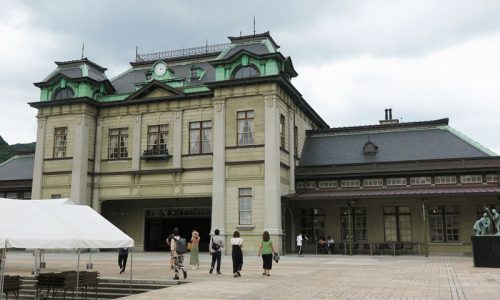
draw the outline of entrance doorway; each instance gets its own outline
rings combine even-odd
[[[211,211],[210,208],[199,208],[179,208],[157,209],[146,209],[144,251],[169,251],[170,249],[166,242],[167,238],[175,227],[179,228],[180,235],[189,242],[191,238],[191,233],[193,229],[197,230],[200,234],[200,243],[199,248],[201,253],[208,251],[208,247],[210,236],[211,220],[210,215]]]

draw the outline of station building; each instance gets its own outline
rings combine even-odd
[[[290,81],[298,75],[290,58],[282,54],[273,38],[267,33],[229,38],[230,43],[149,54],[138,54],[127,70],[110,80],[105,76],[106,69],[86,58],[56,63],[56,69],[36,85],[41,91],[39,100],[29,104],[38,110],[38,123],[31,198],[70,198],[77,203],[91,206],[135,239],[137,248],[149,251],[166,250],[165,239],[173,227],[179,227],[183,236],[189,237],[193,228],[201,233],[203,250],[208,248],[209,234],[219,228],[227,243],[235,230],[239,230],[245,241],[245,251],[257,251],[263,230],[269,231],[276,248],[286,252],[295,251],[295,235],[303,231],[314,244],[320,238],[330,234],[340,243],[346,241],[372,243],[381,241],[421,243],[433,251],[470,252],[470,232],[477,212],[482,205],[499,206],[500,157],[448,127],[448,119],[424,122],[400,123],[388,117],[378,125],[341,128],[331,128],[306,101]]]

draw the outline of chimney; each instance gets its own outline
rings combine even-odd
[[[390,109],[385,109],[385,120],[380,120],[380,125],[384,125],[397,124],[399,123],[399,120],[397,119],[393,119],[392,116],[392,108],[388,108]]]

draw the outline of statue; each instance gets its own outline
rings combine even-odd
[[[493,222],[496,229],[496,231],[495,235],[500,235],[500,215],[497,211],[496,209],[492,209],[490,214],[490,210],[487,208],[485,208],[489,216]]]
[[[487,235],[491,234],[491,223],[487,213],[484,213],[482,218],[476,221],[473,227],[474,235],[479,236]]]

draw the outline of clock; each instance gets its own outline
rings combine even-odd
[[[154,71],[155,75],[160,76],[162,76],[166,73],[167,69],[166,64],[162,62],[158,62],[154,67]]]

